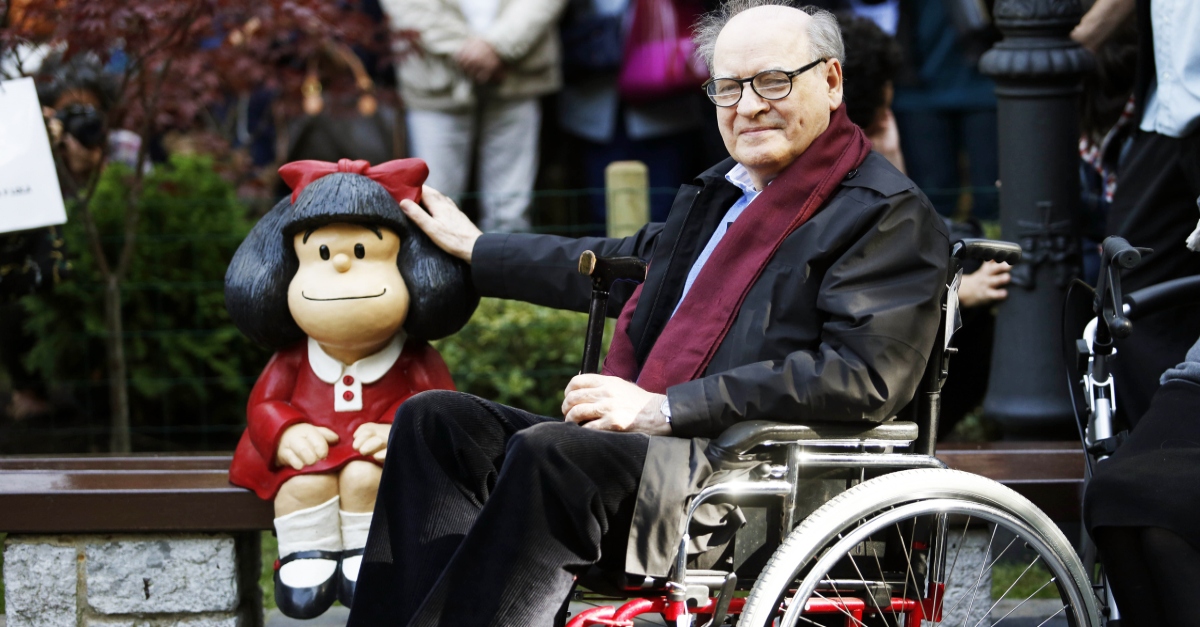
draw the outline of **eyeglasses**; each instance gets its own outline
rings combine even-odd
[[[746,79],[724,78],[712,78],[705,82],[703,86],[709,99],[716,105],[722,107],[732,107],[739,102],[744,91],[744,84],[749,83],[756,94],[765,100],[779,100],[787,97],[791,91],[794,78],[828,59],[820,58],[796,70],[789,72],[778,70],[766,70]]]

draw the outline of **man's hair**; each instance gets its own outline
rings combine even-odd
[[[842,35],[847,49],[846,57],[842,60],[844,76],[844,100],[850,120],[865,129],[872,124],[880,108],[885,105],[885,85],[893,80],[900,67],[900,49],[898,44],[871,20],[852,15],[839,15]]]
[[[798,6],[791,0],[731,0],[716,9],[702,16],[693,29],[693,39],[696,49],[696,53],[705,63],[711,72],[713,68],[713,59],[716,40],[721,31],[733,17],[747,10],[763,6],[779,6],[801,10],[813,18],[808,27],[809,51],[812,59],[822,58],[843,60],[845,55],[841,34],[836,17],[828,11],[812,6]]]

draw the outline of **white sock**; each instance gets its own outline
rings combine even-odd
[[[328,501],[317,506],[297,511],[275,519],[274,523],[279,543],[280,558],[302,551],[318,550],[338,552],[343,548],[338,514],[340,498],[336,496]],[[281,581],[286,585],[296,588],[303,588],[315,586],[327,580],[336,571],[337,561],[321,559],[300,559],[285,564],[279,571]]]
[[[347,550],[365,547],[372,517],[372,512],[349,512],[342,510],[339,513],[343,546]],[[345,557],[342,562],[342,570],[345,577],[356,582],[362,559],[361,555]]]

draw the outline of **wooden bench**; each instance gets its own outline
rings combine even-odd
[[[0,458],[0,532],[50,534],[123,532],[231,532],[271,529],[273,516],[272,506],[249,491],[228,483],[229,455],[148,456],[116,456],[10,457]]]
[[[229,455],[152,455],[116,457],[0,457],[0,532],[52,534],[64,533],[242,531],[272,529],[272,505],[257,498],[252,492],[228,484]],[[950,467],[992,478],[1025,495],[1055,520],[1079,520],[1079,499],[1085,465],[1079,444],[1072,442],[1002,442],[979,444],[947,443],[940,447],[939,455]]]
[[[1055,521],[1079,521],[1085,466],[1084,454],[1078,441],[1059,442],[998,442],[974,444],[948,443],[939,446],[938,457],[951,468],[991,478],[1013,489],[1029,499]]]

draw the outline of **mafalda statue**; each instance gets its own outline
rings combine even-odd
[[[402,401],[423,390],[454,388],[444,361],[426,341],[453,334],[467,322],[478,303],[467,265],[441,251],[400,212],[399,199],[419,200],[428,169],[423,161],[408,158],[371,167],[364,161],[294,162],[279,170],[292,192],[259,221],[235,254],[225,278],[226,306],[239,329],[254,341],[277,350],[250,393],[246,428],[230,467],[230,481],[273,501],[280,558],[275,564],[275,598],[280,611],[293,618],[311,618],[324,612],[336,598],[350,606],[372,515],[392,419]]]

